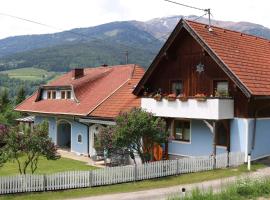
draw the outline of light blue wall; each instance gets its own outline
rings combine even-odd
[[[230,143],[231,152],[246,152],[247,146],[247,134],[246,134],[248,130],[248,123],[247,119],[238,118],[234,118],[236,119],[231,120],[230,128],[231,132]]]
[[[48,121],[49,123],[49,135],[52,139],[53,142],[56,143],[56,131],[57,133],[56,119],[53,117],[36,116],[35,116],[34,124],[37,124],[42,122],[43,121]]]
[[[253,160],[267,156],[269,156],[270,154],[270,120],[269,118],[267,119],[257,119],[256,129],[256,133],[254,150],[251,150],[252,145],[252,140],[254,124],[254,119],[250,119],[249,122],[249,152],[251,151],[251,159]]]
[[[71,151],[74,152],[81,154],[88,154],[88,127],[85,125],[75,121],[71,119],[65,119],[65,120],[70,122],[71,124]],[[48,120],[49,124],[49,135],[52,139],[55,144],[57,140],[57,121],[61,120],[61,118],[50,117],[36,116],[35,115],[35,119],[34,123],[36,124],[41,122],[44,120]],[[78,134],[81,134],[82,136],[82,143],[78,143]]]
[[[169,143],[168,148],[169,146],[168,153],[173,155],[192,156],[204,156],[211,155],[213,151],[213,145],[212,147],[213,142],[213,138],[212,134],[206,124],[201,120],[191,120],[191,143],[182,143],[177,141],[173,141]],[[227,152],[225,148],[221,147],[217,147],[217,154],[223,153]]]
[[[86,125],[73,121],[72,122],[72,128],[71,145],[72,151],[83,154],[88,154],[88,135],[89,137],[88,131],[88,127]],[[78,135],[81,134],[82,136],[82,143],[78,143]]]

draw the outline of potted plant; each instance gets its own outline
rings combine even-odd
[[[213,96],[217,97],[221,97],[222,98],[223,97],[228,98],[229,96],[229,95],[228,91],[224,90],[225,91],[219,91],[215,90],[215,95]]]
[[[167,97],[168,101],[175,101],[176,99],[176,94],[172,93],[173,94],[169,94]]]
[[[155,94],[153,98],[157,101],[161,101],[162,99],[162,95],[158,93],[156,94]]]
[[[196,100],[199,101],[206,101],[206,99],[207,99],[205,94],[201,93],[199,93],[195,95]]]
[[[187,95],[186,97],[185,94],[180,94],[177,96],[177,100],[178,99],[183,102],[187,101],[188,99]]]

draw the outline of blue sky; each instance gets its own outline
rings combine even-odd
[[[63,30],[79,27],[87,27],[109,22],[113,21],[132,20],[140,20],[145,21],[154,18],[175,15],[199,15],[204,14],[199,11],[185,8],[160,0],[1,0],[0,13],[5,13],[40,22],[56,27]],[[264,25],[270,27],[269,13],[270,7],[270,0],[225,0],[221,1],[215,0],[174,0],[182,3],[192,5],[198,7],[212,9],[214,19],[229,21],[247,21]],[[0,38],[17,35],[30,34],[49,33],[56,32],[56,30],[6,17],[0,15],[0,23],[1,27]]]

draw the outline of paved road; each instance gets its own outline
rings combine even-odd
[[[195,188],[204,189],[209,189],[211,188],[215,191],[219,191],[222,186],[226,186],[226,185],[234,182],[240,178],[255,178],[270,177],[270,167],[269,167],[262,169],[257,170],[259,171],[249,173],[241,176],[236,177],[232,177],[220,179],[198,183],[191,184],[181,185],[165,188],[155,189],[143,191],[134,192],[126,193],[121,193],[105,195],[98,196],[73,199],[71,200],[164,200],[168,198],[169,197],[176,195],[182,195],[182,188],[186,188],[186,192],[190,191]]]

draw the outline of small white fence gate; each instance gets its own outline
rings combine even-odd
[[[72,171],[57,173],[46,175],[26,175],[8,176],[0,177],[0,194],[42,191],[60,190],[65,189],[91,187],[136,181],[155,178],[188,173],[211,170],[215,168],[222,168],[239,166],[244,163],[245,157],[244,153],[238,152],[233,152],[233,153],[217,155],[215,164],[214,157],[205,157],[185,158],[177,160],[168,160],[146,163],[142,165],[133,165],[114,167],[110,167],[102,169],[98,169],[89,171]]]

